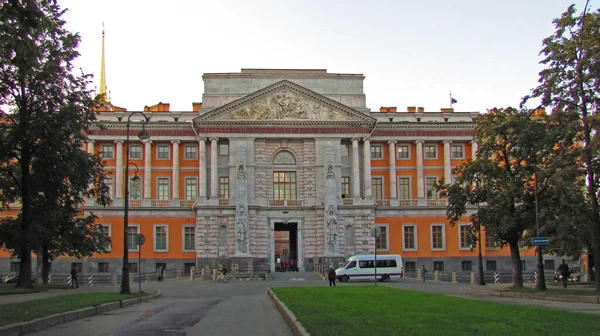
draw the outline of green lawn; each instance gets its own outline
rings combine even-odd
[[[95,293],[67,294],[44,299],[0,305],[0,326],[34,319],[54,314],[66,312],[95,305],[110,302],[111,302],[149,295],[144,293],[138,294],[122,295],[118,293],[97,292]]]
[[[38,284],[34,285],[34,288],[17,288],[14,283],[7,284],[0,284],[0,295],[23,294],[34,293],[43,291],[47,291],[49,289],[68,289],[72,288],[68,285],[62,284]]]
[[[311,335],[562,335],[595,335],[600,329],[600,316],[591,314],[568,312],[537,307],[503,304],[385,287],[365,286],[340,287],[325,287],[295,288],[273,288],[273,290],[295,315]]]

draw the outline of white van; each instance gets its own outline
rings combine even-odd
[[[350,257],[347,261],[345,266],[336,270],[336,278],[344,283],[350,280],[369,279],[375,279],[375,269],[376,267],[377,279],[381,281],[388,281],[393,278],[400,278],[402,275],[403,265],[401,256],[397,254],[389,254],[385,255],[377,255],[375,260],[375,255],[359,255]]]

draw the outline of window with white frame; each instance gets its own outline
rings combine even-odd
[[[114,157],[114,145],[112,144],[102,144],[101,147],[101,157],[104,159],[113,159]]]
[[[417,251],[418,249],[417,230],[417,226],[413,224],[404,224],[403,227],[403,250],[406,251]]]
[[[160,160],[166,160],[170,159],[170,145],[158,145],[157,148],[157,159]]]
[[[350,177],[344,176],[343,178],[342,176],[342,181],[341,188],[342,186],[341,194],[342,198],[351,198],[350,189]]]
[[[186,251],[194,251],[195,249],[195,226],[183,226],[183,250]]]
[[[376,237],[376,249],[378,250],[385,251],[389,250],[388,231],[388,225],[375,225],[381,229],[381,232],[379,236],[380,237]]]
[[[411,192],[410,177],[399,177],[398,180],[398,187],[399,189],[398,196],[400,200],[410,200],[411,198]]]
[[[470,224],[459,224],[458,228],[459,232],[459,249],[462,250],[470,250],[471,246],[471,238],[472,232],[471,234],[472,225]]]
[[[135,238],[139,232],[139,225],[133,224],[128,224],[127,229],[127,237],[128,247],[129,251],[138,251],[138,246],[136,242],[135,243]]]
[[[229,193],[230,189],[229,182],[229,177],[220,177],[219,180],[219,198],[222,199],[229,199]]]
[[[106,177],[104,180],[104,182],[108,188],[108,196],[112,198],[114,198],[114,179],[111,177]]]
[[[198,150],[197,145],[193,144],[188,144],[184,145],[184,159],[197,159],[198,157]]]
[[[427,177],[426,178],[426,185],[427,195],[426,195],[428,200],[434,200],[438,199],[438,194],[434,187],[437,183],[437,177],[433,177],[429,176]]]
[[[434,250],[445,250],[445,228],[443,224],[431,224],[430,229],[431,227],[431,249]]]
[[[134,160],[138,160],[142,159],[142,147],[143,146],[134,144],[129,146],[129,158]]]
[[[383,159],[383,146],[381,145],[371,145],[370,149],[371,153],[371,159]]]
[[[154,251],[158,251],[159,252],[164,251],[164,252],[168,251],[168,227],[167,225],[159,224],[155,224],[154,227]]]
[[[487,234],[487,231],[485,234],[485,245],[486,249],[497,249],[498,247],[498,243],[492,239],[491,235]]]
[[[396,154],[397,152],[396,157],[401,160],[404,159],[410,159],[410,145],[408,144],[399,144],[397,145]]]
[[[220,143],[219,146],[219,155],[222,156],[228,156],[229,154],[229,144],[227,143]]]
[[[136,179],[134,175],[133,177],[130,177],[129,190],[129,199],[132,200],[141,200],[142,198],[142,185],[140,177]]]
[[[97,224],[97,226],[96,227],[108,238],[109,242],[107,246],[105,247],[106,249],[106,251],[111,251],[111,228],[110,224]]]
[[[464,159],[464,144],[452,144],[451,153],[451,158],[454,159]]]
[[[378,200],[382,200],[384,199],[383,188],[383,178],[379,177],[375,177],[377,178],[372,178],[372,193],[373,199]]]
[[[196,200],[197,196],[197,178],[195,177],[189,177],[185,178],[185,199],[188,200]]]
[[[424,158],[427,159],[437,159],[437,144],[426,144],[424,147],[424,154],[425,154]]]
[[[157,194],[158,200],[169,200],[170,198],[170,183],[169,178],[164,177],[161,177],[157,178],[158,193]]]

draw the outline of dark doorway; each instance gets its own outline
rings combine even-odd
[[[297,271],[298,255],[298,248],[297,244],[298,240],[297,229],[297,223],[287,223],[279,222],[274,225],[275,270],[280,272],[285,271]]]

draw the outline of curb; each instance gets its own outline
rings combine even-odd
[[[471,288],[467,287],[463,287],[463,291],[476,295],[487,296],[512,297],[530,299],[544,300],[557,301],[569,302],[590,303],[600,303],[600,296],[589,296],[567,295],[559,295],[547,294],[535,293],[513,292],[496,291],[492,290]]]
[[[52,315],[28,321],[11,324],[0,327],[0,335],[5,336],[17,336],[41,330],[59,324],[87,317],[104,313],[108,311],[129,306],[158,298],[162,295],[159,289],[157,293],[141,298],[137,298],[106,303],[92,306],[71,311]]]
[[[284,319],[294,335],[297,336],[311,336],[296,318],[295,316],[287,307],[282,301],[281,302],[269,287],[267,294],[272,300]]]

